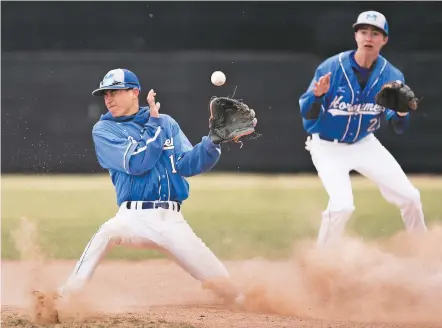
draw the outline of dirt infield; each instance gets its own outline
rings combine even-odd
[[[99,265],[93,278],[80,295],[72,299],[63,299],[58,303],[60,324],[51,325],[57,327],[152,327],[158,328],[189,327],[314,327],[334,328],[361,327],[383,328],[390,327],[442,327],[442,249],[440,245],[442,238],[442,228],[435,227],[426,234],[413,236],[403,233],[383,242],[369,243],[361,240],[349,238],[326,249],[315,248],[310,240],[294,245],[292,260],[274,261],[255,258],[244,261],[229,261],[225,262],[235,284],[246,293],[246,302],[242,308],[226,306],[176,264],[168,260],[120,261],[104,261]],[[56,290],[66,279],[75,265],[74,261],[64,261],[46,258],[36,241],[36,226],[23,219],[20,233],[14,234],[23,261],[2,261],[1,281],[2,285],[2,327],[35,327],[34,313],[36,297],[31,292],[37,290],[47,293]]]
[[[60,305],[60,324],[53,326],[60,327],[239,327],[341,327],[442,327],[436,323],[442,321],[442,314],[437,314],[436,307],[420,314],[436,312],[430,321],[410,323],[410,313],[401,313],[401,310],[422,309],[410,304],[408,309],[402,299],[397,308],[390,305],[393,315],[391,320],[381,313],[384,323],[376,323],[375,316],[366,311],[354,308],[354,318],[347,320],[340,318],[330,318],[331,311],[321,311],[312,307],[310,315],[308,309],[302,304],[301,289],[291,284],[295,281],[288,278],[293,272],[293,262],[272,262],[256,259],[242,262],[228,262],[227,266],[238,284],[249,287],[253,285],[261,284],[261,288],[254,291],[254,307],[247,309],[235,309],[224,306],[208,291],[202,289],[198,283],[174,263],[167,260],[152,260],[139,262],[105,261],[99,266],[93,279],[79,298],[69,303]],[[2,262],[2,327],[35,327],[30,319],[32,302],[30,290],[34,288],[49,289],[62,283],[74,265],[74,261],[56,261],[46,262],[44,267],[35,268],[35,263],[7,261]],[[393,293],[408,300],[412,295],[406,294],[404,290],[396,289]],[[346,310],[341,315],[351,314],[345,300],[341,299]],[[355,292],[353,302],[358,303],[356,290]],[[387,302],[392,295],[384,294]],[[374,306],[372,301],[364,304]],[[382,310],[380,306],[371,310]],[[31,279],[31,272],[35,275]]]

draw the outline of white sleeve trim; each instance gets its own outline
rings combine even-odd
[[[147,145],[152,142],[156,140],[158,136],[161,131],[161,127],[158,127],[153,137],[146,140],[146,145],[142,147],[132,154],[135,155],[144,151],[147,149]]]
[[[128,139],[130,142],[126,149],[126,150],[123,157],[123,167],[126,172],[129,173],[129,170],[127,166],[126,168],[126,158],[129,151],[132,146],[137,143],[130,135],[128,138]],[[128,164],[129,166],[129,163]]]

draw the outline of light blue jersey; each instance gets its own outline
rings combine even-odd
[[[375,104],[375,96],[384,84],[392,81],[399,80],[405,83],[403,74],[383,57],[379,56],[363,90],[361,88],[356,75],[353,70],[350,56],[353,51],[346,51],[327,59],[319,65],[307,91],[299,98],[299,104],[305,130],[310,134],[318,133],[320,137],[329,140],[338,140],[344,143],[354,143],[379,129],[383,117],[392,124],[397,133],[402,133],[409,123],[409,115],[400,118],[394,111]],[[316,98],[313,93],[314,82],[330,71],[331,72],[330,89],[321,99]],[[309,119],[307,114],[314,102],[320,102],[321,110],[319,117],[314,119]],[[394,124],[400,120],[401,124]]]
[[[125,201],[174,201],[181,202],[188,198],[189,192],[189,186],[185,178],[209,171],[219,160],[221,152],[220,146],[213,143],[209,137],[203,137],[201,142],[193,147],[176,122],[171,116],[163,114],[158,118],[150,117],[149,107],[142,107],[136,115],[120,117],[113,117],[109,112],[101,117],[93,128],[92,135],[99,164],[105,169],[108,169],[116,190],[118,206]]]

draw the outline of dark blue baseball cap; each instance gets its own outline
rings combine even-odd
[[[105,90],[132,89],[136,88],[141,90],[141,86],[137,77],[134,73],[126,69],[113,69],[106,74],[100,84],[99,88],[93,91],[92,94],[94,96],[102,96]]]

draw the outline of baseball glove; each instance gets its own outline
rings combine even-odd
[[[380,91],[376,94],[375,99],[376,103],[379,105],[397,112],[401,112],[404,113],[417,110],[419,100],[411,89],[400,81],[393,81],[395,82],[390,82],[383,85]]]
[[[242,102],[228,97],[212,97],[209,106],[210,115],[209,122],[209,136],[214,143],[239,142],[242,137],[249,135],[255,132],[255,127],[257,123],[257,119],[255,117],[255,111]]]

